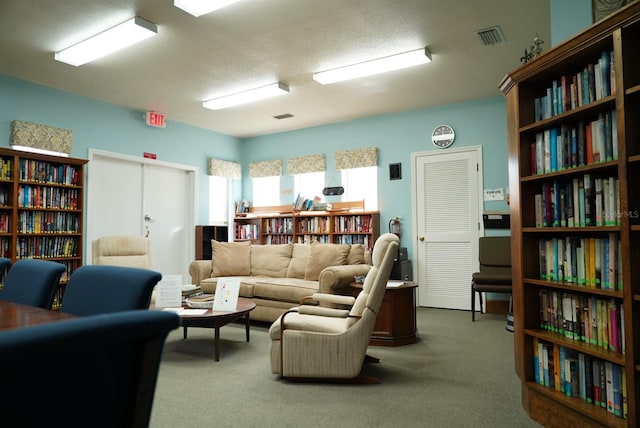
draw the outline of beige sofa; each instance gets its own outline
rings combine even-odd
[[[301,299],[314,293],[343,294],[348,290],[349,283],[354,281],[354,276],[366,275],[370,268],[371,254],[361,245],[315,244],[252,245],[248,242],[222,242],[212,241],[212,260],[194,260],[189,267],[192,283],[201,286],[205,292],[213,294],[219,277],[239,277],[241,281],[240,286],[240,296],[251,299],[257,305],[250,315],[252,320],[272,322],[288,309],[298,305]]]

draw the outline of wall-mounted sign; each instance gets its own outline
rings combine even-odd
[[[162,128],[165,128],[166,124],[165,120],[165,116],[163,114],[155,112],[147,112],[145,115],[146,124],[150,126]]]

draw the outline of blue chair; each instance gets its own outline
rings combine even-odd
[[[180,325],[178,314],[164,311],[137,310],[83,317],[0,333],[0,375],[2,386],[0,390],[0,412],[4,425],[16,428],[43,426],[108,428],[117,427],[148,427],[163,347],[168,333]]]
[[[72,274],[68,283],[65,288],[60,311],[66,313],[82,316],[113,312],[148,308],[154,286],[159,282],[162,277],[161,273],[146,269],[130,267],[103,265],[86,265],[79,268]]]
[[[51,308],[54,298],[61,276],[66,270],[65,266],[56,262],[37,259],[20,259],[11,266],[5,278],[4,285],[0,293],[0,299],[17,303],[49,309]]]

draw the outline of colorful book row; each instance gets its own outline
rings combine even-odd
[[[264,234],[293,234],[293,218],[270,218],[268,219],[264,219],[263,222]]]
[[[77,252],[79,237],[56,236],[51,237],[19,237],[17,241],[17,245],[16,249],[18,258],[39,258],[50,259],[61,258],[78,257]]]
[[[533,369],[536,383],[553,389],[564,394],[569,397],[582,400],[587,403],[601,408],[618,417],[627,418],[628,411],[627,396],[627,385],[625,368],[616,364],[596,358],[574,350],[534,338],[533,349]]]
[[[0,180],[11,180],[12,178],[12,161],[9,159],[5,159],[1,157],[0,158]]]
[[[536,133],[535,140],[531,145],[531,173],[535,175],[553,172],[618,159],[618,141],[615,110],[599,114],[595,120],[587,122],[579,121],[574,127],[566,124]]]
[[[11,214],[6,212],[0,212],[0,233],[9,233],[11,224],[10,223],[11,218]]]
[[[18,214],[18,233],[77,233],[79,229],[79,213],[44,211],[20,211]],[[1,229],[1,221],[0,226]]]
[[[291,244],[293,243],[293,236],[284,234],[282,235],[274,234],[276,235],[267,235],[264,239],[265,245]]]
[[[541,193],[534,195],[535,227],[579,227],[602,226],[620,226],[620,212],[619,181],[618,177],[599,177],[593,178],[591,174],[584,174],[583,176],[565,180],[559,179],[543,183]]]
[[[622,303],[613,299],[609,299],[593,296],[550,290],[541,290],[539,294],[540,304],[540,325],[542,329],[563,335],[569,339],[587,343],[614,352],[623,354],[626,350],[624,343],[624,309]]]
[[[235,224],[235,239],[250,239],[252,240],[259,239],[259,228],[257,224]]]
[[[11,245],[10,243],[10,239],[6,238],[2,237],[4,238],[0,238],[0,257],[10,258],[11,257],[10,252]]]
[[[21,158],[19,162],[20,181],[32,181],[42,183],[47,183],[69,185],[77,185],[79,181],[79,173],[78,169],[70,165],[58,165],[48,162]]]
[[[582,287],[615,291],[622,291],[623,287],[622,251],[620,241],[615,233],[610,233],[608,238],[580,237],[571,237],[543,239],[539,239],[539,267],[540,279],[548,281],[568,283]]]
[[[369,235],[353,235],[348,234],[344,235],[337,235],[337,243],[342,244],[346,244],[350,245],[355,244],[361,244],[368,248],[372,247]]]
[[[353,216],[338,216],[334,218],[334,230],[339,233],[348,233],[352,232],[365,233],[370,233],[372,225],[372,217],[369,215],[357,215]]]
[[[297,222],[297,233],[329,233],[330,229],[330,222],[328,217],[312,217],[308,218],[299,218]]]
[[[545,96],[534,98],[534,113],[536,122],[582,106],[606,97],[615,93],[615,64],[613,51],[603,51],[595,63],[591,63],[573,75],[564,75],[552,82],[551,86],[546,89]]]
[[[56,187],[40,186],[20,185],[18,192],[18,205],[22,208],[43,208],[66,209],[78,209],[79,205],[79,189],[72,189]]]
[[[300,235],[296,237],[298,245],[299,244],[303,244],[324,243],[331,243],[331,242],[328,235]]]

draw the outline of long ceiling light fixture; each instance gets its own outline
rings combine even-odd
[[[203,107],[208,108],[213,110],[217,110],[226,108],[255,101],[273,97],[285,94],[289,92],[289,88],[286,84],[279,82],[249,90],[209,100],[203,102]]]
[[[174,6],[179,8],[196,17],[207,14],[221,8],[236,2],[240,0],[174,0]]]
[[[351,65],[330,70],[319,72],[313,74],[313,79],[322,84],[329,84],[353,79],[362,77],[410,67],[431,62],[431,55],[426,47],[415,50]]]
[[[75,66],[79,66],[92,61],[156,35],[158,30],[156,25],[137,16],[91,37],[74,45],[55,53],[55,59]]]

